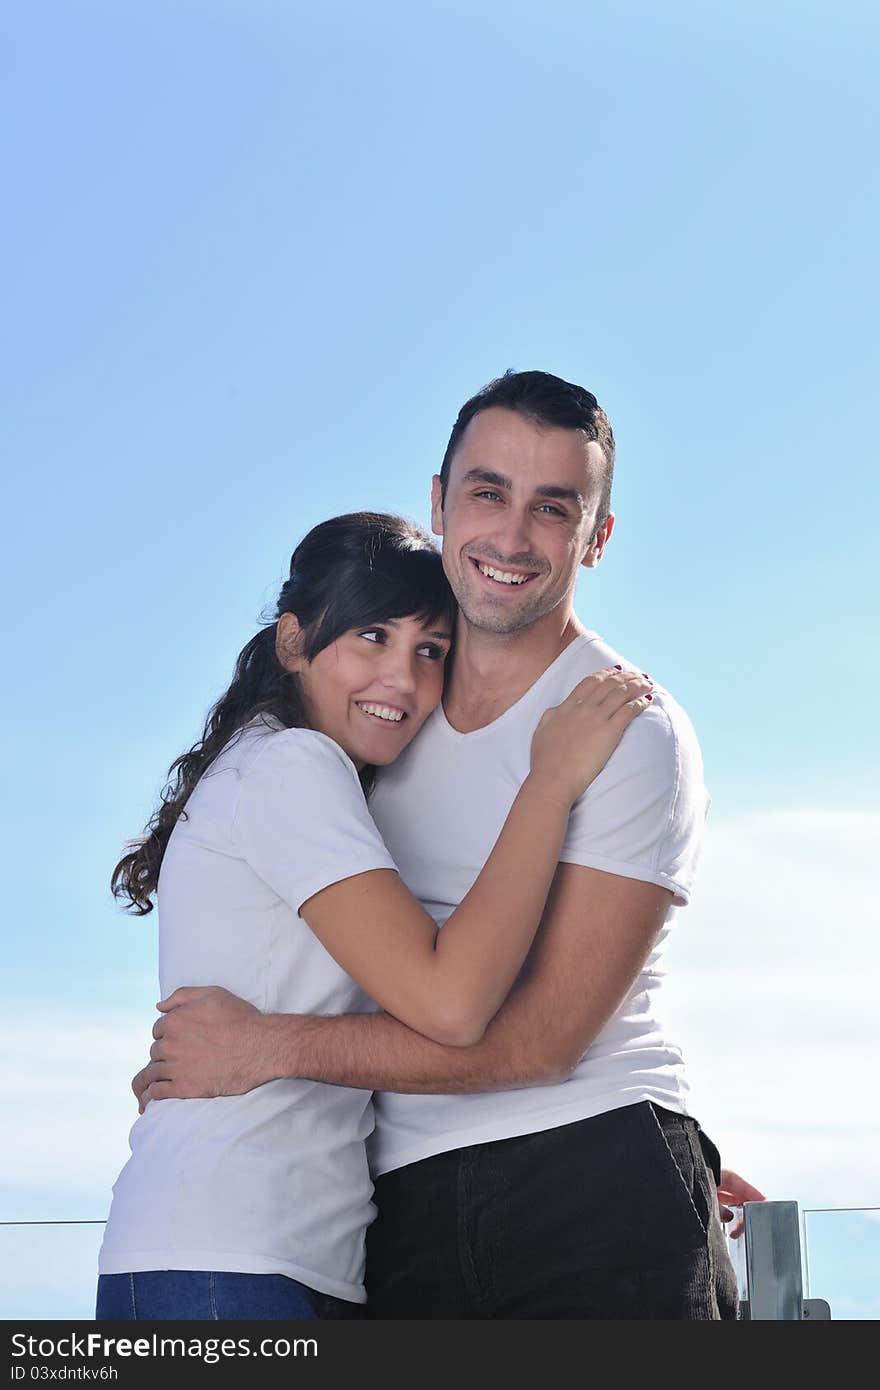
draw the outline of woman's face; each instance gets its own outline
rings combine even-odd
[[[445,659],[451,643],[451,628],[447,619],[438,619],[427,628],[419,617],[404,617],[349,630],[310,661],[284,662],[291,669],[297,669],[310,726],[335,740],[358,766],[390,764],[407,745],[442,698]],[[297,625],[292,615],[283,615],[279,622],[279,637],[284,641],[284,624]]]

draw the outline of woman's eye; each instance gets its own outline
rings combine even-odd
[[[386,639],[386,635],[383,629],[379,628],[375,628],[362,631],[359,635],[367,640],[378,643],[382,642]]]
[[[417,649],[419,655],[423,655],[432,660],[439,660],[443,658],[445,654],[445,649],[437,645],[428,643]]]

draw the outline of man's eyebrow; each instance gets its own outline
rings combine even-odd
[[[535,488],[536,495],[551,499],[570,501],[581,507],[585,507],[585,497],[577,488],[549,484]]]
[[[462,478],[462,482],[483,482],[510,491],[513,486],[512,480],[504,475],[490,470],[475,468],[466,472]]]
[[[553,484],[544,484],[535,488],[535,495],[549,499],[569,501],[582,508],[586,506],[584,495],[576,488]],[[482,482],[509,491],[513,490],[513,482],[509,477],[491,470],[475,468],[466,472],[462,478],[462,483]]]

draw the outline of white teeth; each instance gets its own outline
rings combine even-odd
[[[509,572],[499,571],[488,565],[478,562],[478,567],[483,574],[497,581],[509,584],[522,584],[533,576],[527,575],[520,575]]]
[[[372,704],[362,703],[356,701],[357,707],[366,713],[385,720],[393,722],[400,722],[404,717],[404,712],[400,710],[396,710],[389,707]]]

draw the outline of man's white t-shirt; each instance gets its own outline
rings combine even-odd
[[[653,704],[632,723],[604,769],[574,806],[560,860],[656,884],[670,890],[670,910],[649,957],[623,1005],[596,1038],[571,1077],[562,1083],[488,1093],[439,1095],[380,1093],[375,1094],[376,1127],[368,1146],[373,1177],[440,1152],[540,1131],[645,1100],[686,1114],[688,1090],[680,1051],[667,1034],[659,1006],[664,948],[678,906],[688,903],[708,804],[698,743],[687,716],[667,692],[655,686]],[[468,892],[491,850],[529,766],[531,737],[545,709],[558,704],[587,674],[618,663],[634,669],[593,632],[577,637],[521,698],[489,726],[464,734],[452,729],[440,707],[402,756],[379,776],[369,807],[406,884],[441,925]]]
[[[209,983],[223,986],[266,1012],[333,1015],[376,1008],[332,958],[297,913],[302,903],[329,884],[368,870],[395,867],[368,811],[354,764],[334,741],[312,730],[271,728],[258,719],[227,747],[196,787],[170,838],[162,864],[158,896],[161,989],[165,997],[182,984]],[[375,1212],[364,1143],[373,1126],[370,1092],[296,1079],[266,1084],[240,1097],[152,1102],[130,1131],[131,1158],[117,1180],[99,1263],[101,1274],[180,1269],[285,1274],[323,1293],[363,1302],[364,1233]]]

